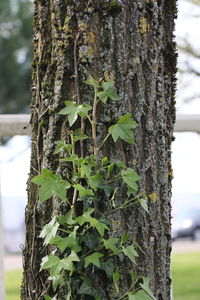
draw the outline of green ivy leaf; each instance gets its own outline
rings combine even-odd
[[[66,157],[59,160],[62,162],[74,162],[78,159],[78,155],[77,154],[73,154],[71,155],[68,157]]]
[[[125,183],[131,188],[131,193],[133,193],[137,191],[138,187],[137,183],[136,182],[140,180],[140,177],[133,169],[129,168],[125,170],[122,170],[121,172],[122,178]]]
[[[40,238],[44,238],[44,245],[47,245],[50,241],[52,238],[56,236],[57,230],[59,226],[59,224],[60,223],[56,222],[56,217],[53,217],[53,218],[49,223],[45,225],[39,236]]]
[[[60,259],[58,256],[50,255],[51,256],[46,256],[42,258],[42,260],[40,270],[41,271],[45,269],[49,269],[56,266],[56,268],[59,264],[61,260]]]
[[[141,288],[151,297],[150,299],[156,300],[156,299],[153,294],[149,286],[150,279],[146,277],[141,278],[143,279],[143,283],[140,283]]]
[[[126,243],[129,237],[125,232],[122,234],[121,240],[121,244],[122,244]]]
[[[87,176],[85,177],[90,178],[91,172],[92,172],[91,167],[91,166],[86,164],[82,164],[81,167],[81,178],[85,178],[83,177]]]
[[[131,114],[122,115],[115,125],[110,126],[108,132],[111,134],[114,141],[115,143],[118,139],[119,138],[125,141],[130,144],[132,144],[134,143],[134,139],[133,128],[134,130],[137,126],[137,123],[131,119]]]
[[[92,286],[91,280],[88,278],[84,277],[83,280],[83,282],[80,287],[78,291],[78,294],[83,295],[87,295],[91,296],[95,298],[95,300],[98,299],[102,299],[102,295],[101,292],[93,287]]]
[[[102,81],[102,85],[103,91],[98,92],[97,95],[103,103],[106,103],[108,98],[110,98],[112,100],[118,100],[120,99],[115,90],[115,87],[113,82],[110,82]]]
[[[130,292],[128,294],[128,300],[152,300],[152,299],[145,291],[141,290],[138,291],[134,294]]]
[[[89,185],[94,191],[98,191],[97,190],[99,187],[102,181],[102,176],[98,174],[94,174],[96,175],[90,177],[89,180]]]
[[[49,275],[48,280],[51,280],[52,282],[54,292],[55,292],[59,284],[59,286],[64,286],[65,280],[64,281],[64,276],[63,274],[59,274],[59,275],[54,276],[50,276]],[[50,299],[52,299],[51,297]]]
[[[60,153],[61,151],[65,150],[69,153],[71,153],[72,147],[72,145],[70,144],[65,144],[65,142],[61,140],[57,141],[55,141],[56,147],[54,151],[54,154]]]
[[[130,260],[135,264],[136,262],[135,257],[138,257],[138,255],[136,251],[133,246],[134,245],[130,245],[130,246],[125,247],[127,248],[123,247],[122,246],[123,252],[127,257],[129,257]]]
[[[94,212],[95,209],[93,208],[89,208],[84,214],[78,217],[76,217],[75,221],[79,223],[81,226],[85,223],[87,222],[89,223],[90,218],[93,218],[89,216]]]
[[[94,210],[95,209],[91,208],[90,209],[81,216],[80,216],[75,219],[81,226],[85,223],[87,222],[89,223],[91,227],[96,228],[96,229],[102,237],[104,234],[105,230],[109,230],[108,226],[104,223],[90,216],[93,212]]]
[[[65,216],[59,216],[58,219],[59,223],[63,225],[63,224],[72,225],[76,224],[75,220],[73,218],[73,211],[74,210],[70,209]]]
[[[53,298],[46,294],[44,296],[44,300],[56,300],[56,296],[53,297]]]
[[[76,253],[80,251],[81,249],[81,248],[78,243],[78,240],[71,236],[64,237],[64,238],[59,236],[55,236],[50,240],[50,244],[55,244],[59,248],[62,253],[64,252],[66,248],[68,248],[75,251]]]
[[[73,140],[76,142],[82,140],[84,140],[88,138],[88,136],[82,132],[80,128],[78,130],[77,128],[74,132],[73,136]]]
[[[145,199],[139,198],[138,201],[139,203],[147,213],[149,213],[147,201],[147,199]]]
[[[61,260],[60,263],[61,266],[64,270],[73,271],[73,262],[79,262],[80,260],[76,253],[74,253],[76,252],[72,250],[71,254]]]
[[[98,89],[99,85],[99,81],[95,80],[90,74],[88,78],[85,82],[88,86],[89,85],[93,86],[95,89]]]
[[[73,186],[75,189],[79,191],[79,193],[80,197],[89,196],[93,196],[94,194],[92,190],[91,189],[87,189],[82,186],[83,185],[78,184],[74,184]]]
[[[90,217],[90,221],[89,221],[91,226],[97,229],[97,230],[101,236],[105,236],[104,235],[105,230],[109,230],[108,226],[104,223],[97,220],[97,219]]]
[[[106,274],[109,279],[112,279],[113,274],[114,270],[114,265],[112,259],[110,259],[106,261],[101,263],[100,266],[101,269],[105,271]]]
[[[102,243],[103,242],[105,248],[111,250],[114,254],[118,254],[120,251],[116,246],[116,245],[119,241],[118,238],[113,237],[109,237],[106,241],[106,239],[102,239]]]
[[[88,111],[89,111],[93,108],[90,105],[86,104],[77,105],[75,102],[71,101],[66,101],[65,103],[66,107],[62,109],[59,113],[59,114],[63,115],[67,115],[70,127],[75,123],[78,117],[78,115],[83,118],[87,116],[88,115]]]
[[[84,267],[86,268],[91,264],[92,264],[100,268],[100,258],[103,257],[103,254],[98,252],[94,252],[94,253],[86,257],[85,256],[85,260]]]
[[[117,294],[119,292],[118,283],[118,282],[120,278],[119,268],[117,268],[115,272],[113,274],[113,280]]]
[[[47,169],[43,169],[41,175],[34,177],[31,181],[36,184],[40,185],[39,194],[39,198],[41,202],[43,202],[55,195],[59,197],[61,200],[65,201],[66,199],[66,190],[70,188],[70,186],[71,186],[69,182],[65,180],[62,180],[61,176],[57,174],[55,174],[51,171]]]
[[[82,249],[81,248],[79,245],[79,241],[76,235],[77,230],[79,227],[80,226],[75,226],[73,230],[68,236],[64,237],[57,236],[53,237],[50,241],[50,244],[56,244],[61,251],[62,252],[67,248],[71,249],[71,251],[78,252]]]
[[[104,91],[100,91],[97,93],[97,97],[104,103],[106,103],[108,98],[108,97]]]

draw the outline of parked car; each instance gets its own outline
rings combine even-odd
[[[180,210],[176,213],[172,220],[172,239],[174,240],[181,237],[189,237],[193,239],[194,240],[200,240],[200,210],[199,208],[197,209],[191,209],[182,211]]]

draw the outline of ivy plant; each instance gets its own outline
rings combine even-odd
[[[62,285],[66,290],[66,300],[78,299],[80,295],[97,300],[105,299],[104,290],[99,286],[94,285],[93,274],[100,271],[113,291],[113,298],[120,300],[126,299],[131,300],[156,300],[149,287],[149,278],[138,276],[134,272],[130,272],[130,288],[121,295],[120,290],[120,269],[118,265],[119,257],[125,256],[132,264],[136,266],[138,254],[137,246],[125,232],[121,238],[113,237],[109,215],[133,205],[141,205],[148,214],[147,196],[138,194],[138,182],[141,178],[134,169],[127,166],[122,161],[115,161],[99,155],[100,151],[110,137],[115,144],[119,139],[129,144],[134,144],[134,130],[138,125],[129,113],[121,116],[116,123],[110,126],[104,139],[98,144],[97,139],[97,117],[96,112],[98,104],[106,105],[107,101],[120,101],[113,82],[105,79],[96,80],[90,75],[85,83],[93,88],[94,96],[92,106],[86,103],[78,104],[74,101],[66,101],[65,106],[58,114],[66,116],[69,127],[70,144],[63,140],[56,141],[54,155],[62,154],[61,163],[71,170],[65,178],[51,170],[43,169],[40,175],[33,178],[32,182],[39,186],[39,201],[42,203],[56,197],[58,201],[62,201],[67,209],[67,214],[55,216],[45,225],[40,234],[40,238],[44,239],[44,246],[50,249],[50,254],[42,258],[40,271],[48,271],[49,275],[48,279],[52,284],[53,296],[45,295],[44,300],[57,299],[58,290]],[[81,156],[77,149],[76,145],[88,139],[92,140],[93,146],[93,154]],[[109,196],[111,209],[105,213],[99,212],[97,203],[102,195],[102,191]],[[120,206],[114,202],[120,184],[126,185],[127,197]],[[81,124],[87,121],[91,126],[91,132],[90,136],[85,133],[82,128],[77,128],[76,124]]]

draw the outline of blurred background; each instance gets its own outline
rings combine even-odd
[[[199,282],[200,274],[200,154],[200,132],[174,132],[175,140],[172,147],[172,160],[174,172],[172,206],[173,210],[172,229],[173,244],[172,259],[173,292],[175,300],[200,300],[200,286]],[[30,136],[15,136],[11,138],[1,136],[0,155],[0,168],[2,216],[4,250],[4,261],[6,292],[6,300],[20,300],[19,293],[22,270],[21,252],[24,244],[24,213],[26,202],[26,183],[28,175],[30,162]],[[32,23],[33,5],[31,0],[0,0],[0,114],[17,114],[28,113],[31,99],[31,74],[32,46]],[[179,52],[178,69],[177,114],[200,114],[200,89],[199,85],[200,75],[200,0],[178,0],[179,15],[176,24],[176,37]]]

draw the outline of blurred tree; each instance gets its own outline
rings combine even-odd
[[[32,44],[31,40],[32,36],[32,7],[33,9],[32,1],[28,0],[1,0],[0,3],[0,77],[0,113],[17,113],[28,112],[31,95],[30,89],[31,81],[31,70],[30,65],[32,57]]]
[[[179,71],[178,73],[181,84],[178,94],[178,101],[179,99],[179,92],[181,95],[181,100],[186,103],[192,100],[199,100],[200,94],[198,90],[198,82],[200,74],[200,64],[199,66],[200,58],[200,50],[198,42],[198,38],[196,40],[192,34],[186,34],[183,30],[183,33],[177,40],[179,52]],[[194,22],[195,18],[200,18],[199,12],[200,4],[200,0],[186,0],[184,1],[180,1],[180,5],[185,4],[190,4],[188,11],[185,9],[187,19],[192,19]],[[195,26],[193,23],[193,29]]]

